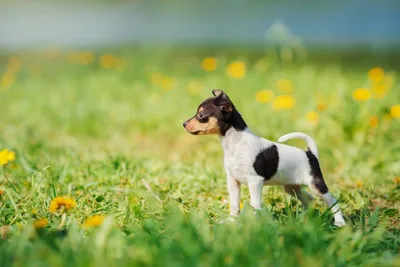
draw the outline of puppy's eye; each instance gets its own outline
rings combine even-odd
[[[200,119],[204,117],[204,113],[202,112],[201,111],[198,115],[199,120]]]

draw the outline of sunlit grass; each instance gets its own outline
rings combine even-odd
[[[60,265],[96,266],[131,265],[193,266],[200,263],[207,266],[232,265],[297,266],[398,265],[400,222],[400,96],[396,70],[373,67],[345,68],[333,63],[322,69],[312,64],[283,64],[265,56],[253,61],[222,56],[216,57],[175,56],[173,61],[162,53],[156,51],[137,53],[50,50],[43,53],[7,57],[0,62],[0,105],[2,112],[0,122],[0,264],[17,266]],[[311,135],[318,143],[322,167],[329,187],[338,200],[349,225],[343,229],[334,229],[329,211],[317,200],[309,211],[304,212],[297,201],[287,196],[278,187],[264,188],[264,209],[254,217],[250,206],[248,190],[244,187],[242,202],[244,212],[236,224],[228,225],[215,224],[228,215],[228,197],[222,162],[222,151],[217,137],[198,137],[187,134],[182,127],[182,122],[192,116],[200,102],[211,95],[211,89],[223,89],[231,98],[251,129],[260,136],[274,140],[287,132],[302,131]],[[301,141],[292,141],[293,145],[305,148]]]

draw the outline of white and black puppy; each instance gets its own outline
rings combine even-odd
[[[237,216],[240,211],[240,190],[241,184],[248,185],[251,198],[251,205],[256,209],[260,209],[262,204],[262,189],[264,185],[282,185],[285,191],[291,195],[296,196],[307,208],[308,202],[313,199],[308,193],[301,190],[300,185],[307,185],[313,194],[322,198],[325,203],[329,206],[334,214],[335,225],[344,226],[345,222],[336,200],[329,192],[321,171],[318,158],[318,152],[316,144],[311,137],[303,133],[290,133],[279,138],[278,142],[282,142],[294,138],[304,139],[308,145],[308,150],[304,151],[295,147],[270,141],[259,137],[250,131],[242,117],[226,94],[221,90],[212,90],[214,97],[207,99],[199,105],[195,116],[182,124],[190,134],[201,135],[212,134],[219,135],[224,152],[224,162],[227,178],[227,182],[230,198],[230,216]]]

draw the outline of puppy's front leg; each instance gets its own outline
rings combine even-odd
[[[238,216],[238,215],[240,211],[240,196],[241,184],[235,179],[229,175],[227,175],[227,182],[230,200],[230,215],[233,216]]]
[[[263,182],[265,182],[261,179],[255,178],[256,177],[252,178],[249,178],[248,183],[251,201],[251,205],[255,210],[261,209],[262,203],[262,196]]]

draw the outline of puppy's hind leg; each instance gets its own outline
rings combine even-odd
[[[313,194],[321,197],[326,204],[330,207],[332,212],[333,212],[336,226],[341,227],[346,224],[342,214],[335,198],[330,194],[327,186],[323,178],[318,159],[310,150],[306,152],[309,162],[310,168],[309,179],[307,179],[307,184]]]
[[[337,201],[331,194],[328,190],[328,188],[321,174],[321,176],[314,176],[311,181],[308,185],[312,193],[322,198],[323,201],[330,207],[332,212],[334,215],[335,225],[339,227],[346,225],[343,215],[338,205]]]
[[[313,200],[313,197],[307,192],[305,192],[302,190],[300,185],[284,185],[283,187],[286,193],[287,193],[297,198],[302,202],[303,206],[305,209],[308,208],[309,204],[309,202]]]

